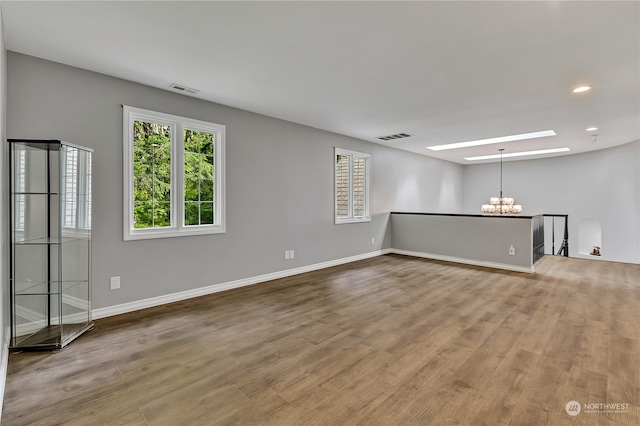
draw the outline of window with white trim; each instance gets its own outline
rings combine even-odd
[[[25,228],[25,216],[26,198],[25,194],[26,190],[26,149],[17,149],[16,152],[15,164],[16,170],[16,194],[15,213],[15,227],[16,231],[24,232]]]
[[[78,148],[67,147],[63,152],[63,178],[64,192],[63,207],[64,211],[63,218],[63,227],[68,228],[76,228],[78,223]]]
[[[334,162],[335,166],[335,224],[358,222],[366,222],[371,220],[370,213],[369,201],[370,173],[371,155],[339,148],[335,148]]]
[[[131,107],[124,106],[124,239],[129,240],[218,233],[225,233],[224,177],[225,126],[213,123]]]
[[[62,177],[62,220],[63,232],[67,233],[85,231],[91,228],[91,172],[92,152],[81,150],[73,146],[63,145],[60,153],[61,157]]]

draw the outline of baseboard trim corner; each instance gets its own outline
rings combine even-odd
[[[98,319],[117,315],[188,299],[251,285],[282,278],[353,262],[391,253],[392,249],[383,249],[349,257],[336,259],[300,267],[232,281],[169,294],[102,308],[92,309],[92,319]]]
[[[511,271],[527,273],[534,273],[534,266],[526,267],[514,265],[492,262],[469,259],[455,257],[435,254],[405,250],[397,249],[391,249],[390,252],[396,254],[444,261],[471,265]]]

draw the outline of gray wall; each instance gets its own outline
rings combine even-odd
[[[532,264],[532,220],[527,218],[450,216],[391,214],[391,235],[393,249],[429,254],[436,258],[446,257],[469,261],[476,264],[498,264],[512,267],[516,270],[530,271]],[[509,255],[509,246],[515,247],[515,255]]]
[[[390,246],[387,229],[390,210],[457,212],[462,208],[463,167],[458,165],[223,106],[15,53],[8,52],[7,137],[60,139],[94,148],[93,251],[93,308],[100,308],[370,252]],[[123,242],[122,237],[122,104],[224,124],[227,132],[227,234],[184,237]],[[373,157],[372,172],[372,222],[336,225],[333,221],[333,146],[371,153]],[[109,276],[122,276],[122,289],[109,291]],[[295,259],[285,261],[283,251],[295,249]]]
[[[504,163],[504,195],[515,198],[516,203],[523,204],[523,214],[553,213],[552,214],[569,214],[569,247],[571,256],[634,263],[640,263],[640,140],[617,147],[561,157]],[[499,191],[499,164],[488,164],[464,166],[464,213],[478,213],[481,205]],[[600,258],[578,254],[578,226],[581,221],[590,218],[597,220],[602,227],[602,254]]]

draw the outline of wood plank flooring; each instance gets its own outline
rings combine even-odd
[[[96,327],[57,353],[23,353],[10,355],[2,420],[3,425],[450,425],[640,425],[640,265],[615,263],[545,256],[536,266],[536,274],[521,274],[388,254],[376,258],[96,321]],[[589,412],[584,404],[629,403],[625,412]],[[584,405],[581,413],[571,418],[564,406],[574,399]]]

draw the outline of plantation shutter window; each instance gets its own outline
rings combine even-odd
[[[368,154],[336,148],[334,157],[335,165],[335,224],[344,223],[370,221],[369,192],[371,154]]]

